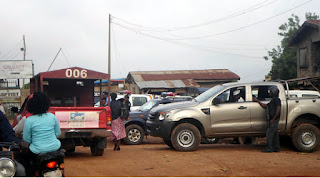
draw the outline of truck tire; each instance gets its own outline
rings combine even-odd
[[[187,123],[183,123],[177,126],[176,126],[171,135],[171,141],[174,148],[179,151],[193,151],[197,149],[201,141],[201,135],[199,130],[198,129],[198,128],[191,124]]]
[[[163,139],[164,143],[170,147],[170,148],[174,148],[172,144],[171,140],[167,139]]]
[[[246,145],[254,144],[252,145],[257,144],[257,139],[258,141],[257,137],[238,137],[238,140],[240,144],[248,144]]]
[[[293,130],[292,137],[292,142],[294,146],[298,151],[305,152],[312,152],[316,150],[318,148],[320,139],[320,133],[319,129],[315,126],[310,124],[301,124]]]
[[[132,124],[126,127],[126,137],[124,138],[124,142],[129,145],[137,145],[142,143],[145,135],[145,131],[140,126],[135,124]]]
[[[207,138],[203,138],[203,143],[206,144],[213,144],[218,143],[219,139],[214,137],[208,137],[210,138],[205,137]]]
[[[67,153],[71,153],[75,152],[76,147],[74,147],[76,146],[72,147],[66,150]]]
[[[90,145],[90,148],[92,156],[102,156],[104,152],[104,148],[106,147],[106,140],[105,138],[103,139],[98,140],[100,139],[98,139],[94,141],[92,145]]]

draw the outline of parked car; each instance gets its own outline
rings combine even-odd
[[[182,98],[184,99],[182,99],[172,98],[167,98],[163,99],[154,99],[150,100],[141,106],[136,110],[129,113],[129,120],[125,121],[126,133],[127,137],[124,140],[126,144],[133,145],[141,144],[143,141],[144,137],[146,134],[146,121],[148,117],[149,113],[150,110],[155,107],[158,106],[170,103],[177,102],[187,101],[191,99]]]
[[[260,82],[258,83],[235,83],[219,85],[212,88],[200,95],[190,102],[174,103],[154,108],[150,111],[148,119],[146,123],[147,127],[147,132],[152,136],[161,137],[168,146],[179,151],[192,151],[197,149],[201,141],[201,138],[215,137],[216,138],[223,138],[242,137],[255,139],[258,137],[265,137],[267,127],[266,114],[266,109],[263,109],[257,102],[253,102],[253,96],[256,92],[256,97],[266,105],[271,99],[268,93],[268,89],[273,86],[277,86],[279,90],[279,97],[281,101],[281,112],[279,124],[279,134],[286,136],[290,136],[294,146],[298,151],[307,152],[313,152],[318,148],[320,141],[320,98],[289,98],[288,100],[283,84],[275,82]],[[241,102],[233,100],[234,91],[240,89],[245,90],[244,101]],[[289,88],[287,83],[285,88]]]
[[[148,94],[130,94],[129,100],[131,104],[131,106],[130,111],[134,111],[138,109],[141,106],[152,99],[152,95]],[[96,103],[95,102],[94,107],[100,107],[100,101]],[[117,95],[117,99],[120,99],[124,97],[126,95]]]

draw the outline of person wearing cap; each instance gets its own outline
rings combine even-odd
[[[268,104],[265,104],[258,100],[257,98],[253,97],[253,101],[258,102],[261,107],[266,108],[268,112],[267,113],[267,125],[268,125],[266,134],[267,140],[267,146],[262,152],[268,153],[273,152],[280,152],[279,134],[278,131],[278,124],[280,119],[281,109],[281,101],[279,97],[279,89],[275,86],[273,86],[269,88],[269,94],[271,95],[272,99]]]
[[[122,103],[126,110],[127,111],[123,117],[125,118],[121,118],[128,121],[129,119],[129,114],[131,106],[131,104],[129,100],[129,96],[130,98],[129,94],[127,94],[124,96],[125,97],[117,100],[120,101]]]

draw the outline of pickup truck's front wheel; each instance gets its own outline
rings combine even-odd
[[[293,130],[292,138],[292,142],[296,149],[302,152],[312,152],[316,150],[318,148],[320,140],[320,133],[319,129],[315,126],[310,124],[301,124]]]
[[[201,139],[200,130],[199,132],[198,128],[191,124],[187,123],[183,123],[179,125],[173,130],[173,131],[171,135],[171,141],[174,148],[179,151],[193,151],[197,149],[200,143]]]

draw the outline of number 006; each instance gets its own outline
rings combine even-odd
[[[78,77],[85,78],[87,77],[87,70],[81,70],[81,71],[77,69],[71,70],[73,69],[67,69],[65,73],[66,77],[71,78],[71,77],[76,78],[80,78]]]

